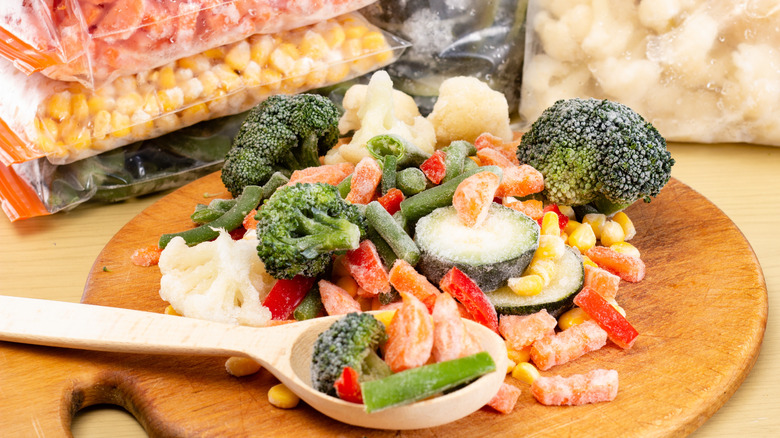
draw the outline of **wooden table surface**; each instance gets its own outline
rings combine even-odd
[[[780,176],[780,148],[746,145],[713,145],[671,144],[670,149],[677,163],[673,169],[673,176],[692,187],[722,209],[740,228],[752,246],[763,269],[769,294],[769,318],[762,349],[753,370],[731,399],[710,419],[691,436],[696,438],[745,436],[758,437],[780,436],[780,336],[780,324],[775,316],[780,310]],[[0,294],[76,302],[80,299],[90,267],[101,249],[121,226],[161,196],[155,195],[140,199],[112,205],[86,205],[67,213],[11,223],[4,217],[0,217]],[[124,410],[101,406],[88,409],[79,414],[74,423],[73,434],[77,437],[145,437],[143,429]],[[707,318],[706,309],[701,309],[701,314],[691,316]]]

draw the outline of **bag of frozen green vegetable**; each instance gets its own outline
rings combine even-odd
[[[498,0],[487,2],[480,0],[410,0],[402,2],[394,0],[381,0],[361,10],[366,18],[374,24],[395,34],[412,43],[396,62],[386,67],[394,82],[397,89],[413,96],[422,114],[428,114],[432,110],[441,82],[450,77],[473,76],[488,83],[492,89],[499,91],[505,95],[511,108],[516,108],[518,103],[524,50],[526,6],[529,0]]]
[[[65,165],[55,165],[43,158],[6,167],[0,165],[0,200],[8,218],[14,220],[50,214],[73,208],[86,201],[113,202],[181,186],[198,178],[220,169],[232,141],[246,115],[242,114],[206,121],[161,137],[139,142]]]

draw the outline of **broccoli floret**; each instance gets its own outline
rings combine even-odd
[[[319,156],[323,155],[337,143],[339,137],[338,124],[340,113],[335,104],[325,97],[312,94],[301,94],[297,95],[278,95],[272,96],[251,110],[240,128],[226,157],[222,172],[222,180],[226,188],[235,196],[239,195],[246,185],[263,185],[275,171],[290,171],[320,165]]]
[[[297,275],[313,277],[325,271],[330,263],[334,252],[357,248],[361,239],[367,234],[367,222],[363,213],[358,207],[343,200],[335,186],[322,183],[299,183],[294,185],[281,187],[264,203],[257,215],[258,254],[265,264],[266,270],[276,278],[291,278]]]
[[[353,312],[338,320],[328,329],[319,335],[314,345],[311,369],[312,386],[319,391],[336,397],[334,382],[340,377],[345,367],[349,366],[356,370],[360,376],[360,381],[365,381],[383,377],[391,374],[389,367],[376,353],[377,348],[387,337],[384,325],[370,314]]]
[[[674,162],[666,147],[666,141],[655,128],[638,114],[626,106],[612,101],[591,99],[571,99],[558,101],[543,112],[523,137],[517,151],[519,162],[531,165],[544,175],[545,187],[543,194],[550,202],[566,205],[575,206],[593,203],[602,213],[611,214],[621,210],[641,198],[648,202],[657,195],[669,179]]]

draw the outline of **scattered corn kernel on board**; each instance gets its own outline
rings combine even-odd
[[[113,354],[0,343],[3,372],[0,378],[3,400],[0,406],[0,431],[19,431],[18,435],[67,435],[73,414],[85,406],[100,403],[118,404],[133,413],[151,436],[287,436],[304,432],[308,436],[403,436],[416,437],[465,435],[582,436],[660,437],[685,436],[703,423],[734,393],[754,364],[764,334],[768,310],[766,286],[756,257],[741,232],[714,204],[674,178],[651,204],[635,204],[627,210],[639,231],[634,241],[648,266],[648,275],[640,284],[623,284],[621,302],[641,335],[632,349],[625,351],[611,345],[550,372],[565,375],[586,372],[595,368],[613,368],[620,373],[620,389],[615,401],[576,407],[546,407],[534,401],[525,383],[507,378],[523,392],[513,413],[504,416],[486,407],[459,421],[435,429],[400,432],[359,429],[334,421],[303,404],[292,410],[275,409],[267,402],[267,390],[278,382],[264,370],[247,378],[233,378],[224,371],[224,359]],[[82,300],[87,303],[160,312],[167,306],[158,296],[160,270],[134,266],[128,257],[134,249],[156,242],[160,232],[188,228],[191,206],[205,195],[227,196],[218,174],[213,174],[169,194],[134,218],[111,240],[98,257],[90,273]]]

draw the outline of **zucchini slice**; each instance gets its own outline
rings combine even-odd
[[[421,251],[421,258],[416,268],[436,285],[454,265],[476,282],[483,291],[493,290],[505,283],[507,279],[521,275],[530,262],[539,244],[539,226],[534,220],[523,214],[503,206],[493,203],[484,222],[478,227],[468,227],[461,222],[454,207],[442,207],[423,217],[416,223],[414,239]]]
[[[535,313],[544,309],[556,318],[561,314],[573,306],[574,297],[582,289],[584,281],[584,269],[581,254],[567,245],[566,250],[556,263],[556,269],[552,276],[549,284],[543,288],[542,292],[534,296],[521,296],[516,294],[507,286],[485,293],[499,314],[514,314],[521,315]]]

